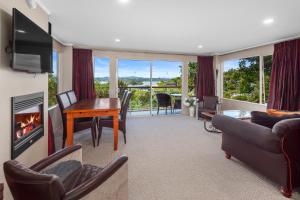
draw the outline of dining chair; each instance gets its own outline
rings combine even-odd
[[[71,91],[66,92],[70,101],[71,104],[73,104],[77,102],[78,101],[75,93],[73,90],[69,90]]]
[[[171,109],[171,114],[172,112],[172,105],[171,96],[169,94],[163,93],[158,93],[156,94],[157,100],[157,115],[159,114],[160,108],[161,107],[165,107],[165,111],[167,115],[167,108],[170,107]]]
[[[127,90],[126,89],[123,93],[123,94],[121,98],[121,109],[122,111],[123,106],[125,102],[125,100],[129,91]],[[121,112],[120,110],[120,114]]]
[[[95,145],[97,134],[97,118],[79,118],[74,120],[74,132],[78,132],[79,131],[91,128],[91,132],[93,144],[94,148],[96,145]],[[66,117],[66,113],[65,115],[64,111],[67,107],[71,106],[71,103],[69,98],[67,92],[64,92],[56,95],[57,100],[61,113],[63,125],[63,138],[62,149],[63,147],[64,149],[67,136],[67,126],[66,121],[67,123]]]
[[[121,110],[119,120],[119,130],[123,132],[124,139],[125,145],[127,141],[126,136],[126,124],[127,114],[130,102],[132,95],[132,93],[128,91],[124,101],[123,108],[121,108]],[[101,136],[103,127],[113,128],[113,118],[111,117],[109,118],[103,119],[101,118],[98,123],[98,129],[99,133],[98,134],[98,138],[97,145],[99,146]]]
[[[202,101],[199,102],[198,113],[198,118],[199,120],[202,116],[201,113],[204,112],[208,112],[213,114],[217,113],[218,100],[218,96],[204,96]]]

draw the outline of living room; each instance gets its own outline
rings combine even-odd
[[[300,199],[299,190],[300,181],[298,148],[300,143],[300,31],[298,24],[300,3],[295,1],[206,1],[165,1],[107,0],[103,1],[41,0],[0,0],[0,39],[1,43],[0,74],[1,147],[0,160],[3,167],[0,171],[0,199],[114,199],[118,200],[191,199]]]

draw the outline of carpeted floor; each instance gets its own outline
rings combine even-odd
[[[99,165],[104,165],[110,161],[118,155],[125,154],[129,155],[129,200],[224,200],[282,200],[286,199],[279,193],[277,184],[275,185],[235,159],[229,160],[225,159],[224,154],[220,148],[221,142],[221,135],[207,133],[203,128],[203,122],[197,120],[186,116],[161,116],[159,117],[139,117],[128,119],[128,130],[127,139],[128,143],[124,145],[123,135],[120,133],[119,141],[120,147],[118,152],[113,152],[113,135],[111,129],[105,129],[101,141],[100,147],[94,148],[93,149],[89,133],[82,134],[75,139],[83,144],[83,152],[84,162]],[[293,199],[300,199],[298,193],[294,193]]]

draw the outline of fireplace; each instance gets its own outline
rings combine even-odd
[[[44,126],[43,113],[44,95],[42,91],[41,93],[37,93],[33,94],[14,97],[12,97],[12,137],[11,154],[11,158],[14,159],[23,152],[35,142],[44,135]]]

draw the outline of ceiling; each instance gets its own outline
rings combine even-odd
[[[53,35],[62,42],[77,46],[104,49],[111,49],[150,52],[173,53],[200,55],[219,54],[269,43],[286,38],[300,36],[299,12],[300,0],[129,0],[129,3],[121,3],[117,0],[38,0],[50,11],[50,20],[52,24]],[[274,19],[274,23],[270,25],[263,24],[263,20],[270,17]],[[120,38],[120,42],[115,42],[116,38]],[[204,45],[200,50],[197,45]]]

